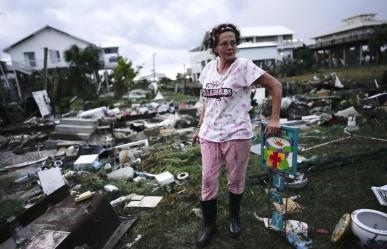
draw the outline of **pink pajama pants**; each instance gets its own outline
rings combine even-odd
[[[228,190],[235,194],[240,194],[244,191],[246,171],[250,152],[251,140],[249,139],[232,140],[223,142],[213,142],[203,139],[201,139],[200,143],[202,159],[202,188],[201,193],[203,201],[211,200],[217,197],[219,186],[219,176],[221,167],[225,162],[227,171],[228,185]]]

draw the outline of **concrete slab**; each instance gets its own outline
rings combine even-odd
[[[60,124],[55,127],[55,131],[59,133],[67,133],[71,134],[82,133],[86,133],[91,134],[95,132],[96,128],[95,126],[91,126],[75,125],[66,125]]]

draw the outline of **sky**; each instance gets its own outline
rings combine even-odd
[[[189,50],[199,46],[206,31],[210,31],[217,24],[227,22],[233,23],[240,27],[250,27],[280,25],[287,27],[296,33],[294,37],[302,40],[307,44],[313,43],[313,37],[331,31],[341,25],[341,20],[354,15],[366,13],[375,13],[378,20],[387,20],[387,0],[232,0],[107,0],[103,1],[95,0],[62,0],[58,1],[42,0],[0,0],[0,57],[9,58],[2,50],[39,29],[48,25],[90,42],[118,43],[120,54],[132,62],[135,67],[142,66],[141,74],[151,74],[153,67],[153,56],[155,60],[156,72],[165,73],[169,78],[174,78],[178,72],[183,72],[185,68],[190,67],[189,56]]]

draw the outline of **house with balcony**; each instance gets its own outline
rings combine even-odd
[[[361,14],[349,17],[342,20],[342,25],[328,32],[323,33],[314,37],[315,43],[310,45],[309,48],[314,51],[316,63],[321,66],[326,66],[330,67],[335,66],[346,66],[352,64],[366,64],[375,60],[375,56],[371,54],[368,48],[368,43],[374,32],[376,27],[387,24],[387,21],[383,20],[376,20],[376,14],[373,13],[369,14]]]
[[[303,42],[294,38],[295,32],[283,26],[263,26],[261,27],[251,27],[241,28],[241,42],[238,46],[237,56],[251,59],[255,64],[268,71],[275,70],[276,64],[286,58],[293,58],[293,49],[303,46]],[[190,60],[192,72],[194,80],[197,80],[204,66],[215,57],[208,45],[209,32],[206,32],[200,46],[190,50]]]
[[[119,53],[119,44],[117,43],[96,43],[95,45],[99,48],[100,56],[101,67],[105,69],[112,69],[117,66],[118,59]]]

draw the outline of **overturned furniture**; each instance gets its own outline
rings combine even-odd
[[[13,220],[2,226],[0,230],[4,232],[0,239],[0,248],[10,249],[19,248],[43,248],[47,249],[52,248],[61,249],[87,245],[90,248],[112,249],[119,240],[135,222],[137,218],[128,218],[118,217],[111,206],[102,194],[98,194],[87,200],[77,203],[74,201],[74,197],[67,194],[64,198],[63,191],[69,191],[61,188],[45,198],[52,198],[52,195],[60,195],[63,200],[53,205],[52,201],[42,205],[38,203]],[[31,217],[35,217],[29,224],[25,224]],[[24,213],[30,214],[27,217]],[[48,202],[43,199],[42,202]]]

